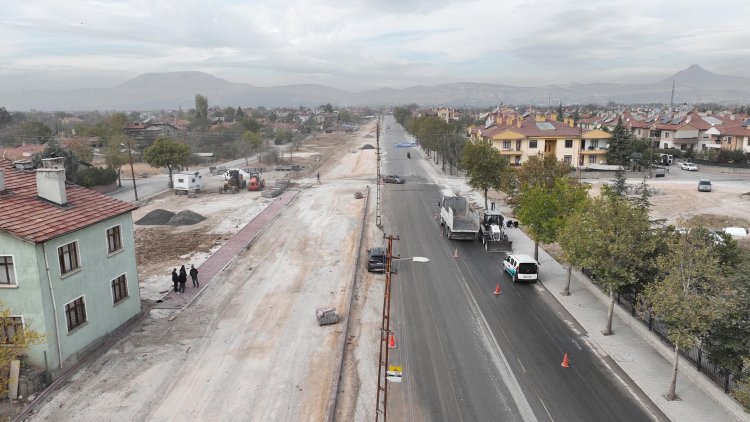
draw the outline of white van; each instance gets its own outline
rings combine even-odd
[[[518,281],[529,281],[536,282],[538,279],[538,263],[532,256],[521,254],[510,254],[503,261],[503,265],[504,271],[510,275],[514,283]]]

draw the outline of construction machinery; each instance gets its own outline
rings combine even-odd
[[[238,169],[231,169],[226,172],[225,176],[225,180],[220,192],[221,193],[227,192],[236,193],[241,189],[245,188],[247,183]]]
[[[512,250],[512,241],[508,240],[508,236],[504,232],[504,217],[499,211],[495,210],[495,204],[492,203],[491,209],[486,211],[479,211],[477,216],[479,220],[479,229],[476,236],[481,240],[487,252],[500,252]]]
[[[332,307],[326,308],[316,308],[316,318],[320,326],[338,323],[339,318],[336,312],[336,309]]]
[[[446,227],[448,239],[463,239],[472,240],[478,231],[478,221],[471,210],[467,198],[460,196],[443,196],[440,205],[440,217],[441,226]]]
[[[264,189],[265,185],[265,181],[260,172],[250,172],[248,177],[247,184],[247,191],[260,191]]]

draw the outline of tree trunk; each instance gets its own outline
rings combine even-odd
[[[488,210],[488,197],[487,199],[488,190],[486,187],[484,190],[484,194],[485,210]]]
[[[171,166],[167,166],[168,170],[169,179],[168,182],[168,186],[171,190],[173,187],[173,183],[172,172],[173,170]]]
[[[534,258],[538,263],[539,261],[538,256],[539,246],[539,242],[536,240],[535,239],[534,246]]]
[[[571,263],[568,267],[566,284],[562,292],[560,293],[565,296],[571,295],[570,294],[570,288],[572,272],[572,265]]]
[[[614,308],[615,300],[614,289],[610,288],[609,293],[610,302],[608,307],[606,329],[601,333],[606,336],[612,335],[612,323]]]
[[[119,167],[117,171],[118,187],[122,187],[121,182],[121,167]]]
[[[670,384],[669,390],[666,396],[666,400],[674,400],[677,398],[676,393],[676,385],[678,369],[679,355],[679,346],[675,345],[674,352],[673,364],[672,373],[672,378]]]

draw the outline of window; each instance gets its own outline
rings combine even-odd
[[[126,274],[122,274],[122,275],[112,280],[111,283],[113,302],[115,304],[128,297],[127,280]]]
[[[515,159],[515,165],[520,165],[521,160],[521,156],[516,156]]]
[[[598,146],[599,140],[597,139],[595,139],[590,141],[590,146],[593,148],[597,148]]]
[[[537,148],[537,140],[530,140],[529,143],[529,148]]]
[[[572,148],[573,144],[573,140],[571,139],[567,139],[569,140],[565,140],[565,148]]]
[[[503,141],[503,147],[502,147],[504,151],[507,151],[511,149],[511,141]]]
[[[21,334],[23,331],[23,322],[22,317],[18,316],[10,316],[2,319],[2,324],[0,332],[0,344],[12,344],[14,341],[17,334]]]
[[[86,322],[86,312],[85,308],[84,297],[82,296],[65,305],[65,311],[67,323],[68,333],[81,325]]]
[[[668,139],[670,137],[670,133],[668,132],[664,132],[664,137]]]
[[[596,156],[594,155],[590,155],[589,158],[588,162],[592,164],[595,164],[596,162]]]
[[[80,264],[78,257],[77,242],[72,242],[58,248],[58,254],[61,276],[68,273],[79,268]]]
[[[564,158],[564,163],[569,164],[573,163],[572,162],[572,155],[565,155]]]
[[[0,286],[16,286],[16,280],[13,260],[13,256],[0,256]]]
[[[107,230],[108,253],[111,254],[118,251],[122,249],[121,227],[119,225],[111,228]]]

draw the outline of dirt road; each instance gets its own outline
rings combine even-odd
[[[175,421],[194,420],[320,421],[323,417],[336,364],[336,347],[342,335],[340,325],[318,327],[313,311],[319,306],[335,306],[343,312],[347,308],[346,292],[351,286],[364,201],[353,198],[356,191],[363,191],[375,172],[375,151],[356,149],[371,140],[362,136],[352,136],[344,144],[346,150],[355,152],[322,159],[320,169],[322,184],[304,188],[289,207],[233,265],[222,273],[200,298],[170,321],[171,312],[153,311],[143,322],[105,354],[84,367],[66,384],[34,412],[32,420],[126,421],[141,420]],[[360,135],[372,130],[369,126]]]

